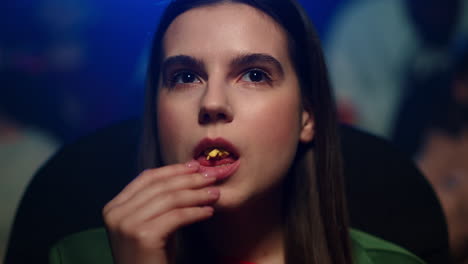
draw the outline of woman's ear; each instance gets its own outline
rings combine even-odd
[[[300,136],[300,141],[303,143],[308,143],[312,141],[314,137],[314,124],[315,124],[313,116],[310,112],[304,109],[302,113],[301,127]]]

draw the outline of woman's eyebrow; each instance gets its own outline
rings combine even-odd
[[[251,54],[243,54],[239,56],[238,56],[231,61],[231,67],[239,67],[248,66],[256,64],[267,64],[272,65],[281,75],[285,74],[282,66],[280,62],[272,56],[267,54],[259,53],[253,53]]]
[[[174,66],[183,66],[197,69],[201,70],[204,69],[204,65],[202,61],[193,57],[185,55],[177,55],[166,58],[163,62],[162,65],[162,71],[164,71]]]

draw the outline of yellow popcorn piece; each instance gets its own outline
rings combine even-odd
[[[205,151],[206,159],[206,160],[210,160],[212,158],[223,158],[229,155],[229,152],[222,150],[220,150],[216,148],[213,149],[207,153]]]

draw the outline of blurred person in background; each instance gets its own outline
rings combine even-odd
[[[24,0],[11,0],[3,3],[0,11],[0,188],[0,263],[3,259],[5,245],[18,202],[31,177],[45,160],[54,152],[58,145],[70,143],[79,137],[116,120],[122,120],[139,112],[143,94],[143,80],[134,73],[146,41],[150,40],[149,29],[154,27],[153,20],[158,16],[157,5],[149,1],[141,4],[129,1],[49,0],[30,1]]]
[[[450,43],[459,35],[468,32],[468,0],[363,0],[350,2],[337,17],[330,30],[325,47],[332,81],[337,95],[340,113],[343,120],[380,135],[388,138],[391,131],[395,115],[400,103],[409,91],[405,90],[407,81],[418,76],[445,69],[450,65],[449,50]]]
[[[72,88],[76,82],[69,78],[83,68],[86,57],[86,46],[83,39],[83,27],[88,19],[84,11],[85,1],[71,0],[62,1],[60,5],[53,0],[42,0],[31,3],[21,0],[6,2],[0,18],[3,23],[1,48],[4,54],[1,69],[4,79],[12,90],[20,86],[24,91],[21,96],[26,98],[14,98],[20,106],[22,101],[34,102],[38,107],[23,105],[23,115],[31,115],[35,116],[36,123],[62,142],[71,141],[82,131],[85,107],[80,100],[79,93]],[[79,1],[81,6],[77,8]],[[35,101],[40,99],[41,103]]]
[[[0,51],[0,170],[0,259],[3,260],[10,229],[21,197],[32,176],[55,151],[62,142],[71,138],[70,131],[76,128],[72,125],[81,112],[77,97],[59,85],[61,79],[66,79],[67,73],[78,69],[83,58],[83,46],[80,41],[79,24],[83,19],[78,5],[71,6],[71,1],[64,1],[59,5],[50,0],[38,1],[31,3],[18,0],[6,2],[1,10],[0,19],[2,25]],[[69,7],[67,13],[65,7]]]
[[[35,86],[34,78],[8,71],[3,69],[0,74],[0,187],[0,260],[4,258],[8,237],[13,219],[22,194],[31,177],[35,172],[50,156],[55,151],[58,146],[58,141],[39,125],[43,122],[39,114],[46,98],[39,87]],[[15,82],[11,82],[14,78]]]
[[[453,57],[455,61],[449,71],[442,71],[412,82],[412,91],[403,103],[396,118],[396,124],[392,137],[395,144],[402,150],[413,157],[422,171],[431,183],[438,195],[445,212],[447,220],[452,254],[457,263],[468,263],[468,39],[457,43]]]
[[[39,77],[37,84],[48,90],[49,96],[48,116],[54,116],[54,121],[48,124],[55,135],[64,143],[69,143],[80,137],[108,124],[137,115],[142,109],[144,80],[139,73],[139,67],[145,46],[149,46],[150,38],[149,32],[158,13],[159,6],[149,1],[138,3],[126,1],[116,2],[108,0],[99,1],[81,0],[42,0],[36,1],[16,0],[7,2],[4,9],[0,10],[0,20],[5,26],[1,35],[4,54],[3,68],[26,72]]]

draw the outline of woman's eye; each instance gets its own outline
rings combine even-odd
[[[197,75],[191,72],[179,72],[174,75],[172,79],[172,83],[177,84],[178,84],[199,83],[200,81]]]
[[[257,70],[253,69],[255,70],[250,70],[243,75],[242,78],[243,81],[252,82],[261,82],[268,81],[269,79],[268,75],[263,71],[261,70]]]

